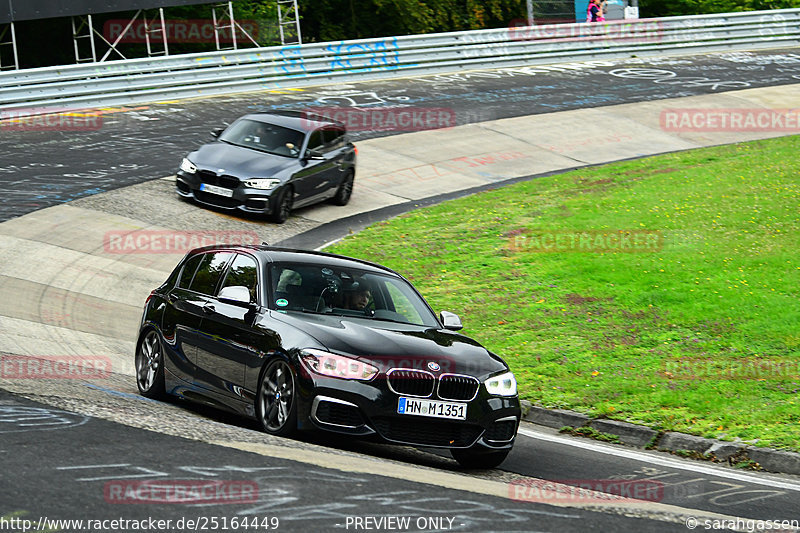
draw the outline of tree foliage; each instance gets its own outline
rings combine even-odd
[[[506,27],[515,19],[525,17],[525,0],[316,0],[301,2],[301,24],[305,41],[323,41],[401,35]]]

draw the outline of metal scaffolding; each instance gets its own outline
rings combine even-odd
[[[143,35],[148,57],[161,56],[169,56],[169,37],[170,33],[165,20],[163,7],[158,7],[156,12],[151,17],[140,1],[142,8],[137,11],[117,36],[106,36],[94,26],[92,14],[74,14],[70,16],[75,63],[87,63],[104,62],[113,54],[113,59],[128,59],[118,47],[133,33],[131,29],[141,16],[143,23]],[[212,5],[212,18],[216,51],[227,50],[240,48],[243,42],[258,47],[259,43],[234,17],[233,0]],[[0,14],[0,70],[19,70],[18,49],[13,10],[9,7],[9,15]],[[276,0],[278,10],[278,26],[281,44],[302,44],[297,0]],[[181,1],[166,4],[173,5],[192,3]],[[212,2],[198,0],[198,4]],[[35,19],[29,15],[25,20]],[[97,56],[104,50],[102,57]],[[222,46],[230,42],[231,46]]]

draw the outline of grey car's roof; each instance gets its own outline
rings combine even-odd
[[[300,131],[310,131],[325,125],[334,125],[340,127],[345,127],[340,122],[315,114],[302,111],[281,111],[275,112],[252,113],[239,118],[242,119],[249,119],[285,127]]]

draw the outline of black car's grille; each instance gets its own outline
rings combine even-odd
[[[409,369],[392,369],[387,374],[388,383],[391,390],[398,394],[411,396],[424,397],[428,397],[432,395],[436,381],[434,376],[430,373],[425,371]]]
[[[237,188],[240,184],[240,180],[234,176],[224,175],[220,176],[211,171],[205,170],[200,170],[197,174],[202,182],[210,185],[214,185],[231,189]]]
[[[516,428],[516,420],[502,420],[494,423],[487,431],[484,437],[485,440],[492,441],[510,441],[514,436]]]
[[[231,208],[236,207],[242,203],[238,200],[231,198],[209,193],[203,191],[195,190],[194,195],[197,200],[204,203],[225,208]]]
[[[421,420],[416,417],[407,420],[383,417],[376,417],[373,421],[375,427],[380,434],[388,440],[416,445],[452,447],[466,447],[472,445],[480,435],[482,430],[479,426],[440,420]]]
[[[350,427],[357,427],[364,424],[364,420],[358,408],[354,406],[328,401],[320,401],[315,414],[318,421],[325,423]]]
[[[480,383],[476,378],[470,376],[447,374],[440,376],[438,390],[438,397],[444,400],[469,401],[473,399],[477,394]]]

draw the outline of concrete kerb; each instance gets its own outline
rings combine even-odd
[[[652,448],[670,453],[693,452],[695,457],[701,456],[715,462],[734,464],[751,462],[751,466],[771,472],[800,475],[800,453],[750,446],[740,442],[730,442],[705,438],[677,432],[661,432],[652,428],[627,422],[600,418],[593,418],[585,414],[568,410],[542,408],[523,400],[523,420],[534,424],[556,429],[568,426],[575,428],[588,427],[607,434],[617,436],[623,445],[639,448]]]

